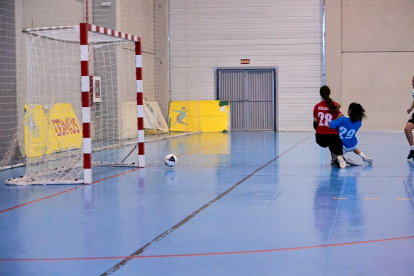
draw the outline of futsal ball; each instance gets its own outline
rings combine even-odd
[[[173,167],[177,162],[177,157],[173,154],[169,154],[165,157],[164,161],[165,165],[169,167]]]

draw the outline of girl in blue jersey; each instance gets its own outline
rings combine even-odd
[[[356,134],[360,128],[362,119],[366,117],[365,111],[361,105],[357,103],[351,103],[348,110],[348,114],[349,118],[344,116],[330,122],[329,124],[330,128],[334,129],[338,128],[338,132],[343,144],[343,153],[351,152],[352,151],[358,155],[362,158],[364,162],[371,164],[373,160],[372,158],[367,158],[361,151],[357,146],[358,140]]]

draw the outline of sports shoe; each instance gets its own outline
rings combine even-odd
[[[350,158],[348,158],[347,160],[346,158],[346,163],[351,166],[361,166],[362,164],[355,161]]]
[[[343,156],[338,156],[336,162],[337,166],[340,168],[345,168],[347,165],[345,160]]]
[[[336,164],[336,160],[334,159],[331,160],[331,165],[335,165]]]
[[[364,162],[368,164],[372,164],[373,160],[373,158],[364,157],[363,160]]]
[[[410,159],[414,158],[414,150],[410,150],[410,152],[407,158],[408,159]]]

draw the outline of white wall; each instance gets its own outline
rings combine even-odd
[[[171,34],[171,78],[172,100],[211,100],[215,98],[214,77],[214,67],[223,67],[278,66],[279,70],[278,96],[279,115],[277,119],[279,130],[306,130],[311,128],[313,105],[319,101],[319,88],[323,82],[322,28],[323,12],[323,0],[262,0],[258,1],[244,0],[211,0],[207,1],[197,0],[170,0]],[[240,59],[250,59],[251,65],[240,65]]]
[[[414,0],[326,0],[326,65],[326,82],[332,89],[334,98],[343,104],[342,110],[346,112],[348,105],[352,102],[360,102],[366,110],[368,117],[363,123],[362,130],[387,130],[394,131],[403,129],[409,117],[406,112],[412,101],[411,93],[412,89],[411,80],[414,73],[414,22],[413,18],[414,10]]]

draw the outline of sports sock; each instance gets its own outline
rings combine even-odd
[[[358,154],[362,159],[366,158],[365,154],[362,152],[359,154]]]
[[[410,146],[410,150],[414,150],[414,146]]]

